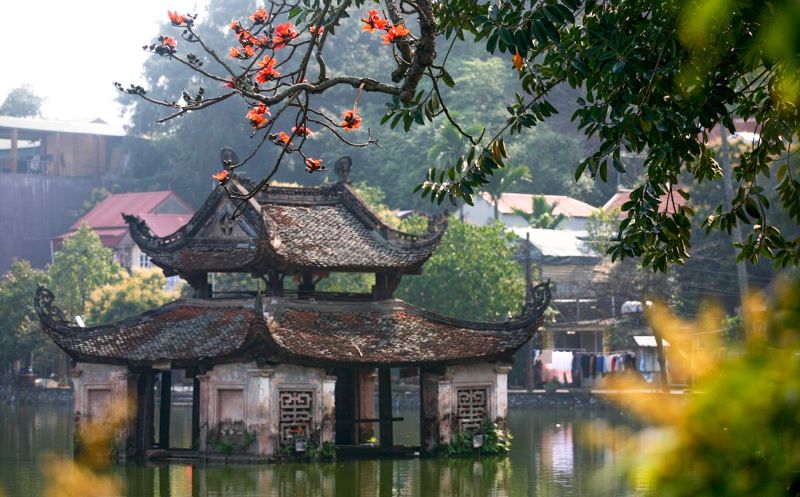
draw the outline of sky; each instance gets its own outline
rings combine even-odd
[[[176,10],[180,13],[198,12],[197,6],[206,3],[200,0],[0,0],[0,104],[11,88],[27,85],[37,94],[45,98],[42,108],[43,118],[62,120],[89,120],[100,118],[112,124],[126,124],[116,100],[117,91],[112,84],[116,80],[126,85],[141,82],[141,67],[148,54],[140,48],[158,38],[160,24],[167,20],[167,10]]]

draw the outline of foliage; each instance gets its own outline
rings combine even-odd
[[[46,478],[44,497],[70,497],[75,496],[98,497],[122,494],[122,482],[108,471],[111,460],[118,455],[114,453],[120,432],[129,422],[131,415],[127,405],[114,405],[99,419],[87,419],[82,421],[75,435],[76,449],[76,458],[51,455],[45,458]]]
[[[120,279],[116,281],[97,288],[92,292],[86,310],[86,319],[87,325],[95,326],[121,320],[152,309],[167,303],[175,298],[175,294],[163,290],[167,282],[162,271],[155,269],[148,270],[140,269],[134,271],[132,275],[123,272]]]
[[[722,320],[721,312],[708,306],[693,323],[676,318],[664,307],[656,307],[649,317],[652,326],[670,342],[671,358],[693,375],[697,392],[679,399],[671,395],[658,396],[626,395],[615,398],[652,425],[644,431],[639,442],[624,453],[632,477],[647,483],[654,495],[727,497],[759,495],[768,496],[796,495],[800,461],[792,455],[800,453],[800,433],[797,415],[800,401],[800,343],[798,339],[800,327],[800,279],[796,276],[776,283],[774,300],[768,304],[758,295],[751,296],[744,304],[743,318],[746,340],[725,355],[720,354],[719,324]],[[641,387],[631,377],[613,387]]]
[[[612,242],[616,235],[619,224],[620,213],[618,209],[602,210],[602,209],[591,213],[589,217],[586,227],[589,243],[594,250],[601,254],[605,254],[611,246]]]
[[[494,219],[499,221],[499,210],[498,203],[503,193],[520,184],[524,184],[530,180],[530,172],[526,166],[519,165],[509,166],[500,170],[495,173],[494,181],[485,185],[484,190],[491,197],[494,208]]]
[[[101,202],[112,193],[112,192],[104,187],[98,188],[93,188],[88,199],[84,202],[79,215],[82,216],[92,210],[95,206]]]
[[[81,315],[85,312],[89,297],[94,290],[104,285],[118,281],[122,273],[122,268],[113,259],[111,249],[104,247],[99,237],[88,225],[84,224],[69,237],[64,242],[62,249],[56,252],[54,262],[49,268],[55,293],[61,305],[65,311],[74,315]]]
[[[16,117],[39,117],[41,113],[41,106],[44,99],[36,94],[27,86],[22,86],[10,90],[0,108],[0,115]]]
[[[32,354],[37,356],[52,355],[54,351],[53,345],[41,331],[33,305],[33,298],[37,285],[49,285],[49,277],[46,272],[32,268],[29,262],[18,260],[13,262],[10,269],[0,280],[0,364],[6,366],[18,359],[22,359],[27,366]]]
[[[335,460],[336,456],[336,450],[334,442],[325,442],[322,444],[322,448],[320,452],[320,456],[322,460],[329,461]]]
[[[532,203],[532,212],[528,213],[518,209],[514,209],[514,213],[524,218],[532,228],[551,229],[556,229],[564,221],[569,218],[564,214],[555,215],[554,211],[557,206],[557,203],[549,204],[544,196],[533,196]]]
[[[516,248],[515,237],[506,233],[502,224],[498,223],[483,227],[477,227],[451,219],[447,230],[434,254],[425,265],[423,274],[419,276],[408,276],[403,279],[397,291],[397,296],[408,302],[442,314],[473,320],[503,320],[511,314],[518,314],[524,301],[524,277],[522,267],[513,258]]]
[[[800,123],[796,104],[800,99],[800,55],[794,42],[800,7],[788,0],[736,1],[552,0],[535,3],[513,0],[496,4],[466,0],[416,2],[401,9],[394,0],[383,0],[384,11],[370,11],[361,3],[287,0],[270,4],[270,12],[255,11],[249,19],[230,24],[232,48],[227,59],[208,47],[226,44],[222,26],[243,4],[225,1],[212,6],[207,25],[196,22],[195,16],[172,13],[170,23],[182,33],[179,43],[166,33],[144,48],[156,56],[147,75],[149,90],[135,84],[121,91],[172,111],[162,122],[213,106],[235,108],[238,115],[225,113],[227,137],[254,135],[257,150],[237,163],[227,162],[216,178],[225,183],[231,171],[266,157],[271,165],[260,171],[259,188],[270,181],[283,164],[295,171],[325,169],[322,156],[352,146],[359,148],[378,143],[369,131],[360,141],[350,139],[380,103],[367,102],[370,93],[389,99],[381,122],[410,132],[414,137],[391,150],[380,184],[407,184],[409,174],[418,174],[404,152],[433,144],[425,126],[456,130],[463,146],[447,138],[443,143],[450,161],[437,154],[417,191],[432,201],[468,202],[507,166],[514,140],[549,119],[558,127],[558,111],[568,112],[589,140],[593,151],[576,165],[575,179],[588,175],[595,181],[580,182],[574,187],[588,197],[596,180],[633,172],[623,159],[630,154],[644,157],[642,176],[623,210],[628,213],[609,251],[613,258],[641,257],[644,265],[661,271],[688,258],[696,215],[686,204],[671,212],[659,211],[659,197],[693,197],[690,186],[721,179],[721,169],[708,143],[709,130],[720,123],[733,132],[735,117],[755,120],[762,140],[742,157],[733,201],[719,203],[711,216],[701,220],[707,229],[729,231],[740,222],[753,228],[739,248],[741,256],[754,262],[764,255],[785,266],[800,263],[800,235],[786,235],[786,226],[800,223],[800,181],[788,145]],[[482,61],[455,42],[471,35],[491,53],[504,54],[507,71],[497,59]],[[772,204],[764,184],[773,169],[777,180],[776,201],[785,207],[786,218],[768,217]],[[164,133],[158,139],[189,157],[191,144]],[[335,71],[321,56],[326,44],[341,54]],[[485,81],[484,74],[497,75],[502,82],[481,88],[472,83]],[[507,74],[519,76],[512,99],[505,84]],[[206,134],[206,121],[193,118],[192,132]],[[392,51],[376,47],[374,32],[382,33]],[[171,86],[174,95],[162,99],[149,94]],[[355,23],[368,29],[362,36],[346,30]],[[575,164],[567,150],[576,151],[578,143],[564,147],[566,163]],[[325,136],[311,137],[309,127]],[[449,58],[456,52],[471,56]],[[552,147],[557,136],[545,140]]]
[[[451,443],[446,446],[447,455],[452,456],[473,455],[477,454],[488,455],[506,455],[510,450],[513,437],[509,430],[501,430],[496,423],[485,419],[483,426],[483,444],[479,449],[473,448],[473,434],[469,432],[458,432]]]
[[[643,264],[664,272],[668,264],[684,262],[689,255],[693,210],[686,205],[675,212],[660,212],[658,198],[663,195],[691,197],[690,190],[677,186],[682,174],[693,182],[721,180],[721,167],[707,146],[708,131],[719,123],[734,132],[734,117],[754,119],[762,140],[742,158],[742,166],[736,171],[737,187],[732,204],[722,204],[704,223],[707,228],[728,231],[737,223],[752,224],[754,228],[741,247],[741,256],[752,261],[767,255],[783,266],[800,262],[800,238],[786,238],[766,216],[770,206],[763,184],[773,168],[778,174],[778,200],[792,213],[793,224],[800,220],[800,186],[793,163],[773,164],[787,150],[787,138],[794,135],[800,121],[796,105],[800,99],[800,81],[797,77],[800,57],[795,41],[800,8],[787,0],[766,1],[609,1],[551,0],[535,4],[514,0],[495,5],[466,0],[449,1],[447,12],[476,12],[475,17],[465,19],[461,16],[439,20],[443,25],[452,22],[477,34],[476,39],[485,39],[488,52],[507,53],[519,71],[520,89],[510,107],[507,127],[512,133],[533,127],[557,111],[549,96],[563,82],[579,91],[578,108],[571,116],[586,135],[597,140],[596,151],[577,165],[576,179],[587,173],[606,182],[610,168],[625,174],[624,153],[644,154],[645,177],[623,209],[631,215],[621,222],[622,235],[611,248],[612,258],[641,256]],[[466,167],[459,167],[463,157],[443,175],[429,174],[426,189],[456,195],[487,180],[494,164],[503,164],[492,143],[469,154]]]
[[[235,452],[245,452],[257,439],[256,432],[248,430],[242,421],[237,422],[221,423],[214,429],[210,430],[207,439],[207,443],[212,449],[221,453],[227,457]]]

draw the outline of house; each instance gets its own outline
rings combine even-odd
[[[585,231],[589,217],[599,209],[574,198],[562,195],[542,195],[518,193],[503,193],[500,197],[496,206],[500,221],[509,227],[528,228],[528,222],[515,211],[520,211],[531,214],[534,197],[544,197],[548,204],[554,206],[553,215],[563,214],[567,218],[558,226],[558,230],[577,231]],[[464,205],[459,209],[459,215],[464,221],[476,225],[483,226],[495,221],[495,202],[487,192],[483,192],[473,197],[474,206]]]
[[[129,270],[152,267],[152,263],[147,254],[141,251],[131,238],[128,227],[123,218],[123,214],[135,215],[145,220],[157,236],[166,236],[170,235],[186,224],[194,213],[194,209],[173,191],[164,191],[125,193],[109,195],[73,224],[69,231],[52,239],[52,252],[59,250],[66,238],[83,224],[88,224],[100,237],[103,245],[113,250],[115,260]]]
[[[508,411],[507,382],[512,357],[538,330],[550,299],[549,285],[530,286],[520,316],[492,324],[444,317],[393,298],[400,279],[420,273],[446,230],[446,218],[433,219],[426,234],[418,236],[398,232],[385,225],[355,193],[342,172],[339,181],[314,187],[268,187],[241,204],[229,197],[227,188],[240,193],[255,190],[255,184],[235,175],[211,194],[196,214],[175,233],[160,237],[146,218],[125,215],[134,242],[166,275],[181,275],[194,290],[194,298],[178,300],[125,321],[77,330],[54,305],[58,297],[40,286],[34,303],[45,333],[74,360],[75,422],[79,427],[89,419],[104,415],[111,406],[128,404],[135,414],[117,436],[120,456],[143,457],[156,447],[167,457],[256,461],[282,459],[310,452],[359,449],[360,453],[433,454],[467,436],[479,448],[486,430],[506,431]],[[394,446],[391,368],[414,369],[420,384],[420,443],[416,448]],[[195,450],[170,451],[170,386],[175,371],[193,379],[191,448]],[[317,283],[332,272],[373,274],[375,284],[369,293],[331,293],[318,290]],[[257,276],[264,289],[234,297],[217,294],[208,278],[215,271]],[[373,439],[379,426],[380,448],[362,445]],[[161,383],[161,397],[156,403],[155,384]]]
[[[527,244],[531,265],[537,269],[542,281],[550,280],[552,284],[552,295],[551,306],[557,313],[555,322],[546,324],[544,328],[545,344],[557,348],[582,349],[592,352],[601,351],[603,346],[602,333],[610,326],[603,295],[599,293],[608,278],[611,262],[595,251],[587,240],[587,232],[511,227],[511,231]]]
[[[622,206],[629,201],[632,190],[628,189],[620,189],[600,208],[606,212],[616,210],[620,211],[619,216],[621,218],[627,217],[626,213],[622,211]],[[679,194],[676,192],[671,195],[667,194],[660,196],[659,201],[659,212],[664,212],[673,213],[677,212],[680,207],[687,204],[687,201]]]
[[[89,122],[61,121],[0,116],[0,166],[0,172],[13,173],[34,173],[55,176],[66,176],[70,177],[91,176],[97,177],[121,172],[128,160],[122,148],[122,142],[125,132],[122,127],[110,125],[99,119]]]

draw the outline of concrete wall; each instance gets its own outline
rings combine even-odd
[[[92,188],[100,187],[99,178],[71,178],[46,176],[38,174],[0,174],[0,255],[0,274],[6,272],[14,258],[28,259],[34,267],[42,268],[51,261],[50,240],[54,237],[66,232],[76,220],[85,200],[89,198]]]

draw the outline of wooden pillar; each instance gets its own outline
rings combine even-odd
[[[397,273],[375,272],[375,284],[373,287],[373,299],[378,300],[383,300],[392,298],[394,293],[398,286],[401,280],[401,275]]]
[[[358,403],[357,414],[357,419],[373,419],[376,417],[375,406],[375,396],[377,383],[375,369],[360,369],[356,371]],[[374,423],[362,423],[356,425],[357,438],[356,443],[365,443],[370,438],[375,436]]]
[[[439,442],[438,432],[437,428],[438,424],[438,393],[437,389],[438,379],[438,375],[428,371],[424,368],[420,368],[420,374],[419,378],[420,384],[420,449],[423,454],[432,453],[436,448]]]
[[[379,368],[378,378],[379,386],[379,408],[380,430],[380,446],[383,448],[389,448],[394,445],[393,440],[392,406],[391,383],[391,368]]]
[[[154,373],[149,370],[140,374],[137,384],[137,419],[136,456],[143,456],[146,450],[150,449],[154,442]]]
[[[526,388],[528,392],[532,392],[535,388],[535,365],[533,355],[534,348],[533,345],[533,339],[530,339],[527,343],[525,348],[527,369],[526,373]]]
[[[161,383],[160,401],[159,422],[159,447],[167,450],[170,446],[170,430],[171,408],[171,397],[172,375],[171,371],[162,371],[160,375]]]
[[[309,297],[313,295],[315,290],[315,286],[313,278],[313,274],[310,272],[303,272],[301,276],[301,281],[298,287],[298,297]]]
[[[194,291],[194,298],[211,298],[211,292],[209,288],[208,275],[205,271],[200,273],[193,273],[185,276],[187,281]]]
[[[196,375],[195,375],[193,379],[192,408],[191,433],[191,448],[195,450],[199,450],[200,428],[200,382]]]
[[[15,173],[18,172],[18,130],[14,127],[11,131],[11,138],[10,161],[11,173]]]

